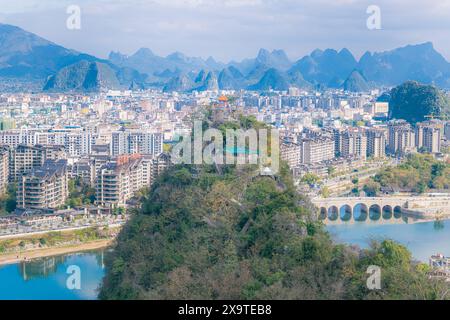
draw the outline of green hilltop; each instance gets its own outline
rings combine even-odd
[[[119,235],[115,248],[106,257],[106,274],[100,292],[100,299],[337,299],[439,299],[444,297],[448,286],[443,282],[428,279],[426,265],[415,263],[406,248],[389,240],[378,243],[374,242],[368,251],[334,243],[322,224],[316,217],[316,210],[306,197],[296,192],[288,166],[284,162],[277,176],[260,176],[257,166],[176,165],[160,176],[142,202],[142,207],[127,224]],[[382,268],[382,290],[367,290],[367,268],[373,264]],[[246,128],[250,125],[258,125],[255,120],[242,117],[238,120],[222,124],[214,123],[216,127],[237,127]],[[205,122],[205,127],[212,124]]]
[[[426,116],[438,117],[450,115],[450,102],[448,98],[444,93],[434,86],[421,84],[415,81],[408,81],[392,90],[390,94],[390,108],[389,117],[392,119],[403,119],[413,124],[429,119]]]

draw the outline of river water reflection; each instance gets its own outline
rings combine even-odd
[[[103,262],[104,254],[104,250],[85,253],[80,253],[46,258],[24,263],[0,266],[0,300],[16,300],[20,299],[33,300],[92,300],[97,299],[98,291],[99,286],[104,275],[104,267]],[[72,275],[67,273],[69,266],[75,266],[79,267],[80,273],[80,282],[81,286],[80,290],[70,290],[67,286],[67,279]]]
[[[424,262],[428,262],[429,257],[436,253],[441,253],[450,257],[450,220],[436,222],[435,221],[410,224],[405,223],[395,224],[385,224],[381,225],[361,223],[350,224],[332,225],[326,227],[336,241],[343,243],[358,245],[362,248],[367,248],[371,239],[375,240],[392,239],[406,246],[412,253],[415,258]]]

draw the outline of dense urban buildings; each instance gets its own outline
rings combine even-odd
[[[439,155],[443,147],[448,145],[450,131],[448,122],[434,119],[413,126],[402,120],[387,121],[389,103],[376,101],[381,92],[355,93],[332,90],[317,92],[292,88],[285,92],[275,92],[265,95],[249,91],[212,91],[185,93],[169,93],[156,90],[138,91],[110,91],[94,95],[68,94],[4,94],[0,96],[0,189],[5,193],[9,182],[19,184],[32,179],[37,179],[36,173],[50,160],[67,162],[67,177],[96,189],[96,205],[107,207],[126,207],[137,191],[151,185],[156,178],[170,163],[170,156],[163,152],[181,137],[191,132],[192,124],[190,117],[201,106],[212,105],[216,118],[226,117],[228,111],[254,117],[258,120],[276,128],[280,131],[281,158],[286,161],[298,178],[310,171],[324,177],[335,171],[343,172],[364,166],[366,160],[376,161],[391,157],[403,157],[412,152],[425,152]],[[64,204],[65,196],[61,193],[62,198],[55,202],[47,202],[53,206]],[[33,204],[22,199],[21,206],[25,207]],[[21,189],[20,197],[29,194],[29,190]]]

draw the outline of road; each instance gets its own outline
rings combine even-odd
[[[0,240],[12,239],[26,237],[30,237],[32,236],[46,234],[52,232],[68,232],[73,231],[82,230],[94,227],[102,227],[99,225],[90,225],[86,226],[76,227],[71,227],[55,229],[51,229],[40,231],[35,231],[20,233],[14,233],[6,235],[0,235]],[[125,222],[124,220],[123,223],[119,223],[108,225],[103,225],[110,228],[114,228],[123,226]]]

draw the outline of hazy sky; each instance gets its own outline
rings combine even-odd
[[[382,51],[405,45],[432,41],[438,50],[450,61],[450,0],[245,0],[35,0],[0,0],[0,22],[14,24],[64,46],[106,58],[111,50],[131,54],[141,47],[148,47],[158,54],[165,55],[178,50],[188,55],[207,57],[211,55],[222,61],[236,60],[255,56],[259,48],[284,49],[293,60],[311,52],[315,48],[348,48],[358,57],[366,51]],[[69,30],[66,26],[68,5],[78,5],[81,9],[81,30]],[[365,24],[369,16],[366,12],[369,5],[377,5],[381,10],[381,30],[369,30]]]

